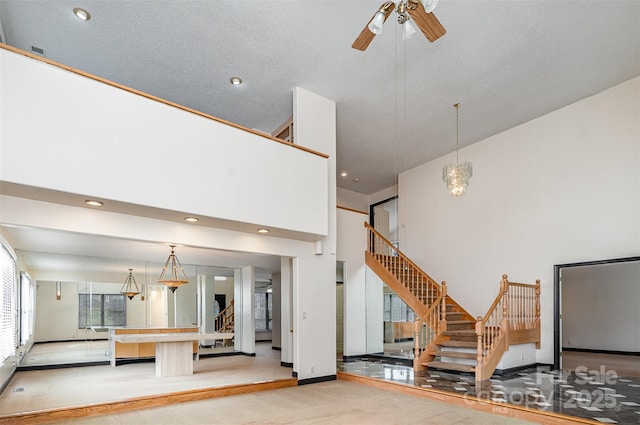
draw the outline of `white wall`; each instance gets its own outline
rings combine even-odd
[[[294,115],[297,144],[328,155],[328,159],[111,87],[20,55],[0,49],[2,125],[0,181],[110,199],[139,205],[291,230],[306,235],[317,235],[324,247],[323,254],[315,255],[313,242],[180,223],[27,199],[26,194],[0,195],[0,223],[160,243],[168,240],[182,245],[274,255],[293,259],[293,356],[300,379],[335,375],[335,256],[336,248],[335,103],[300,88],[294,90]],[[173,297],[167,294],[168,316],[173,316]],[[21,158],[29,158],[30,166],[23,168]]]
[[[266,138],[99,82],[0,48],[1,81],[0,116],[1,139],[0,180],[42,188],[176,211],[201,216],[322,235],[328,235],[329,210],[327,194],[329,181],[327,159]],[[29,166],[19,159],[29,158]]]
[[[294,306],[293,314],[294,326],[294,348],[295,370],[301,379],[336,375],[336,340],[335,336],[336,302],[335,280],[336,254],[336,111],[334,102],[297,87],[294,91],[293,103],[295,140],[303,146],[328,154],[330,159],[326,160],[328,183],[326,192],[316,194],[328,201],[328,236],[322,238],[323,251],[321,255],[314,254],[314,244],[309,244],[308,249],[309,256],[299,253],[294,260],[293,284]]]
[[[35,342],[98,339],[107,339],[107,333],[98,333],[85,329],[79,329],[79,293],[107,294],[119,294],[120,284],[110,283],[61,282],[61,300],[56,300],[56,281],[36,281],[36,304],[34,338]],[[146,302],[142,301],[139,295],[130,300],[126,299],[127,325],[131,327],[146,327]]]
[[[537,354],[537,362],[553,363],[553,264],[633,256],[640,252],[640,108],[640,76],[588,98],[462,149],[460,159],[473,161],[474,173],[467,193],[458,199],[449,195],[441,178],[441,168],[455,158],[454,153],[400,174],[399,187],[401,247],[414,261],[438,281],[447,280],[449,293],[475,316],[484,315],[497,293],[501,274],[506,273],[512,281],[532,283],[541,278],[542,345]]]
[[[296,313],[292,328],[304,336],[293,342],[292,357],[301,368],[297,370],[299,379],[335,375],[335,322],[335,271],[335,224],[335,190],[332,201],[333,218],[329,221],[330,237],[323,239],[325,250],[323,255],[314,255],[314,243],[297,240],[198,226],[90,209],[69,206],[4,195],[0,195],[0,215],[2,224],[37,227],[47,229],[145,241],[163,244],[169,240],[181,245],[257,253],[293,258],[297,264],[291,280],[298,289],[297,298],[293,298],[297,311],[308,313],[305,321]],[[336,107],[331,101],[329,106]]]
[[[384,285],[383,281],[370,268],[366,267],[365,273],[366,277],[365,299],[366,301],[366,354],[382,353],[384,349]]]
[[[369,208],[368,196],[363,194],[342,188],[338,187],[337,190],[337,206],[344,207],[361,211],[368,212]]]
[[[366,338],[366,278],[364,253],[366,249],[367,232],[364,226],[364,222],[369,220],[367,215],[341,209],[337,209],[337,243],[337,259],[344,262],[344,283],[343,287],[344,303],[344,339],[343,356],[361,355],[367,353]]]
[[[387,188],[375,193],[368,195],[368,201],[369,205],[375,204],[382,201],[392,198],[398,195],[398,189],[396,185],[391,187]],[[368,207],[367,210],[368,213]]]
[[[613,351],[640,352],[640,270],[640,262],[628,262],[576,267],[563,268],[561,277],[562,299],[562,347]]]
[[[196,302],[197,284],[195,267],[184,265],[183,267],[189,283],[181,286],[174,292],[175,306],[175,326],[180,327],[197,326]]]

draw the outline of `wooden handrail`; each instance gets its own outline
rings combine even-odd
[[[387,245],[387,247],[396,252],[398,256],[402,258],[406,262],[426,277],[432,283],[438,287],[439,285],[432,277],[425,272],[404,254],[401,250],[397,248],[389,241],[367,222],[364,222],[364,227],[368,229],[372,233]],[[373,253],[373,251],[371,248],[371,238],[368,238],[369,243],[368,247],[369,251]]]
[[[478,316],[475,327],[477,339],[477,355],[476,380],[480,381],[488,378],[493,372],[499,360],[510,345],[531,342],[535,342],[539,349],[540,339],[540,311],[539,307],[540,291],[540,280],[536,280],[536,285],[508,282],[508,276],[504,274],[501,281],[501,290],[484,317]]]
[[[227,307],[224,308],[214,319],[214,332],[223,332],[228,330],[226,328],[232,320],[234,316],[234,300],[232,299]]]

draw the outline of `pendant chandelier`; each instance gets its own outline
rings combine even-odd
[[[136,281],[132,274],[133,269],[129,268],[129,274],[126,279],[120,291],[121,293],[125,295],[131,300],[137,295],[140,294],[140,290]]]
[[[472,162],[466,161],[459,164],[459,112],[460,102],[453,105],[456,109],[456,163],[451,163],[443,167],[443,180],[446,184],[449,191],[453,196],[460,196],[464,194],[466,189],[469,185],[469,181],[473,174]]]
[[[189,282],[179,260],[174,253],[175,245],[170,245],[171,249],[171,253],[168,258],[165,264],[162,272],[158,280],[158,282],[167,286],[173,293],[180,286]]]

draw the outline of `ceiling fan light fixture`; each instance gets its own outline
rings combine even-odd
[[[369,31],[370,31],[374,34],[378,35],[382,33],[382,27],[385,21],[385,15],[382,11],[378,11],[374,16],[368,26]]]
[[[415,25],[413,21],[414,20],[408,19],[403,25],[403,39],[406,40],[413,36],[418,30]]]

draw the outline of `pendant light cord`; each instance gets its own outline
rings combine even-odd
[[[460,103],[457,103],[453,105],[456,109],[456,165],[460,164],[459,163],[459,111]]]

